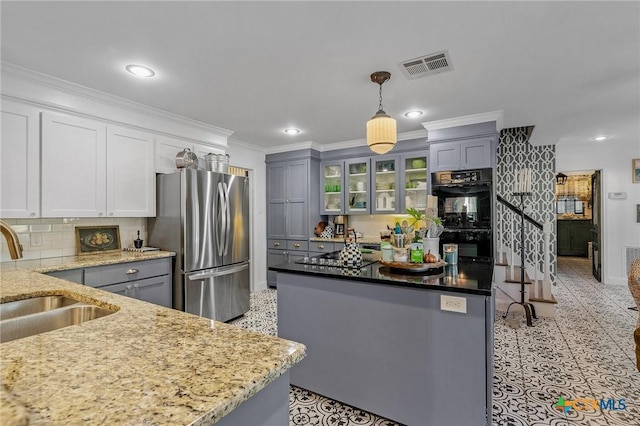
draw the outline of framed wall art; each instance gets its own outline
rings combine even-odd
[[[109,225],[107,226],[78,226],[75,228],[76,234],[76,251],[78,255],[114,252],[121,250],[121,245],[119,231],[119,225]]]
[[[632,182],[635,183],[640,183],[640,158],[637,158],[632,160]]]

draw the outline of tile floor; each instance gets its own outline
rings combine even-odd
[[[640,425],[640,372],[635,370],[635,356],[633,342],[633,330],[639,313],[628,309],[635,305],[626,286],[605,286],[592,279],[589,260],[580,258],[560,257],[558,264],[558,303],[555,318],[534,320],[534,327],[509,328],[500,313],[496,313],[493,401],[493,425],[516,426],[552,425],[557,426],[590,425]],[[396,425],[394,422],[293,386],[290,392],[290,426],[315,425],[337,426]],[[273,335],[277,333],[276,290],[267,290],[252,294],[251,311],[233,323],[246,328]],[[623,410],[578,409],[570,408],[565,413],[554,408],[560,396],[566,400],[585,399],[623,399],[626,406]]]

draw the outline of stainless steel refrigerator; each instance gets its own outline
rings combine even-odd
[[[173,281],[173,308],[224,322],[249,311],[250,277],[249,250],[249,215],[248,178],[244,177],[193,169],[183,169],[179,172],[157,175],[157,206],[156,217],[149,220],[148,238],[149,245],[176,252]]]

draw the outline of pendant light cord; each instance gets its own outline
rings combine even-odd
[[[379,86],[379,111],[381,111],[383,110],[382,99],[382,83],[380,83]]]

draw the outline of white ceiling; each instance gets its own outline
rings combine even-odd
[[[640,4],[636,2],[321,2],[54,2],[1,2],[1,53],[3,61],[234,131],[233,138],[268,148],[309,141],[322,145],[365,138],[365,122],[378,110],[378,86],[368,80],[371,71],[390,70],[393,78],[383,86],[384,110],[398,120],[399,133],[425,129],[420,123],[499,110],[504,110],[504,127],[535,125],[533,144],[554,144],[560,141],[595,143],[589,139],[598,134],[611,135],[611,139],[640,140]],[[448,50],[455,70],[421,79],[408,80],[400,73],[399,62],[441,50]],[[126,74],[124,64],[143,63],[156,70],[157,78],[143,80]],[[408,119],[402,114],[412,108],[426,111],[419,119]],[[281,133],[285,127],[298,127],[304,132],[293,137]]]

